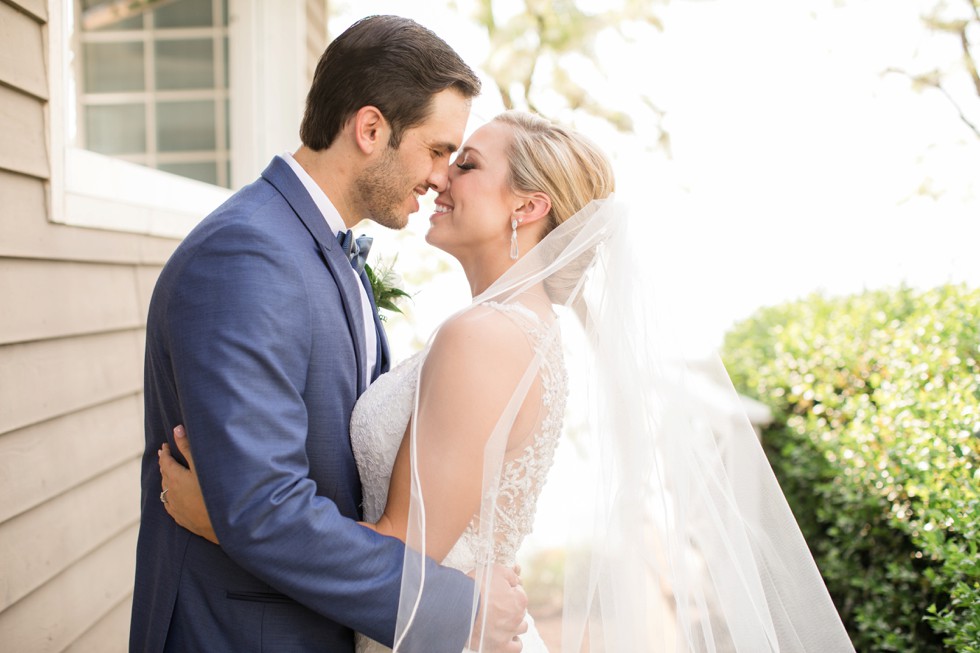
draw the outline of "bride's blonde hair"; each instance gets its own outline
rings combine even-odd
[[[614,191],[615,185],[613,169],[606,155],[588,138],[539,116],[522,111],[512,110],[497,115],[492,121],[510,125],[513,135],[508,151],[511,189],[523,193],[542,192],[548,195],[552,204],[547,225],[542,237],[583,208],[593,199],[604,199]]]

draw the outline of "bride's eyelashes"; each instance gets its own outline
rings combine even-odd
[[[464,152],[455,158],[454,165],[461,170],[466,171],[474,169],[476,167],[474,163],[470,161],[468,155]]]

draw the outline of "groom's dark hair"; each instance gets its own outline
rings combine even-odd
[[[331,42],[319,60],[308,96],[300,133],[303,144],[316,152],[329,147],[349,119],[362,107],[370,105],[378,108],[392,127],[390,145],[397,149],[404,131],[425,121],[431,112],[433,95],[452,87],[467,99],[479,95],[481,84],[475,73],[448,44],[430,30],[409,19],[396,16],[371,16],[358,21]]]

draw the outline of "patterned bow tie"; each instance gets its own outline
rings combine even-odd
[[[364,235],[355,238],[351,230],[338,233],[337,237],[344,254],[348,257],[355,272],[360,275],[364,268],[366,260],[374,238]]]

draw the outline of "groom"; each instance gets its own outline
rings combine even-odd
[[[317,66],[301,128],[302,148],[274,159],[256,182],[238,192],[188,235],[165,266],[155,288],[148,318],[145,369],[145,449],[142,468],[142,505],[129,649],[149,652],[352,651],[354,630],[392,645],[405,549],[400,542],[359,526],[361,490],[347,429],[354,404],[367,385],[388,368],[388,350],[365,275],[356,267],[364,261],[348,230],[365,218],[394,229],[403,228],[423,193],[446,188],[450,154],[459,146],[479,79],[451,48],[430,31],[405,18],[382,16],[362,20],[331,42]],[[464,647],[472,619],[473,580],[426,560],[426,588],[402,650],[457,653]],[[193,436],[194,455],[204,496],[221,548],[180,528],[165,512],[156,452],[181,422]],[[520,642],[510,641],[523,616],[523,591],[502,583],[479,601],[481,613],[498,603],[512,608],[496,614],[505,625],[487,634],[505,650],[520,651]]]

